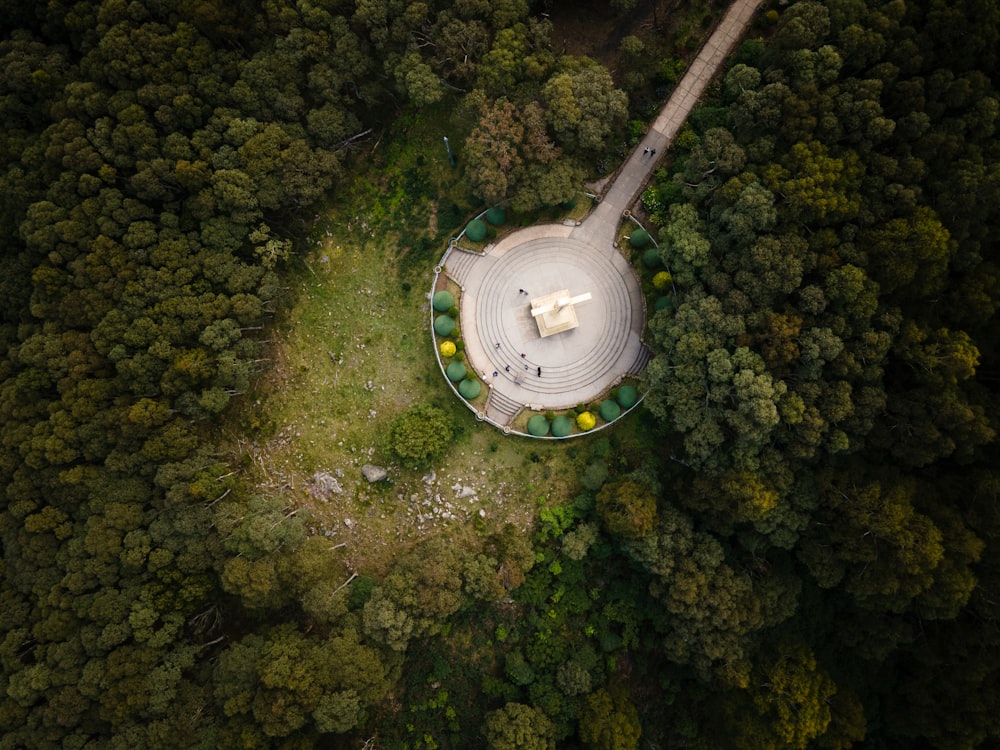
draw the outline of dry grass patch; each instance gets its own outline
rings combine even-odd
[[[394,556],[423,537],[449,530],[470,545],[507,522],[529,528],[540,504],[566,501],[575,487],[572,464],[563,446],[509,437],[478,421],[449,389],[435,359],[430,328],[430,268],[420,277],[407,276],[411,288],[404,292],[393,241],[332,229],[304,259],[303,269],[291,277],[294,302],[273,328],[271,356],[274,362],[243,409],[243,424],[257,425],[255,438],[239,438],[239,449],[250,469],[246,481],[284,494],[293,504],[310,510],[314,531],[348,543],[353,569],[374,574],[382,572]],[[387,440],[393,420],[411,405],[425,402],[446,409],[458,434],[446,457],[428,472],[413,472],[399,465]],[[367,462],[388,468],[388,480],[370,484],[360,471]]]

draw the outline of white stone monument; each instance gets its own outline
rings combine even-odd
[[[570,297],[568,289],[562,289],[531,300],[531,314],[537,324],[540,336],[545,337],[576,328],[579,324],[574,305],[590,300],[591,296],[590,292]]]

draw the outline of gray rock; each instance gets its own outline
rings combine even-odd
[[[367,481],[371,483],[381,481],[387,478],[388,474],[387,470],[382,467],[370,464],[366,464],[361,467],[362,474]]]
[[[338,495],[343,493],[343,489],[339,481],[327,471],[318,471],[310,477],[309,491],[311,495],[325,501],[332,495]]]
[[[475,488],[467,486],[463,486],[459,492],[458,497],[461,498],[466,498],[476,496],[477,492]]]
[[[432,468],[428,474],[424,475],[422,479],[425,484],[433,484],[436,480],[436,472]]]

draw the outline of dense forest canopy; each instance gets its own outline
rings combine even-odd
[[[0,2],[0,115],[0,393],[3,578],[0,606],[0,747],[348,747],[633,748],[646,739],[662,747],[974,747],[1000,739],[997,401],[1000,199],[1000,9],[980,0],[805,0],[765,11],[761,39],[748,40],[677,139],[642,201],[673,282],[669,303],[649,319],[650,363],[644,416],[572,450],[580,469],[574,493],[540,509],[531,535],[511,526],[483,532],[473,547],[440,535],[400,554],[380,578],[350,572],[339,546],[314,533],[291,496],[247,485],[219,427],[264,366],[269,326],[283,305],[310,216],[351,178],[358,141],[406,111],[448,102],[469,123],[460,165],[474,199],[529,212],[571,199],[643,115],[636,101],[677,79],[676,58],[651,69],[638,36],[622,38],[615,68],[558,52],[550,37],[560,4],[507,0],[349,0]],[[659,3],[611,2],[614,12],[664,12]]]

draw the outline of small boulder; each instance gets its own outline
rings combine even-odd
[[[344,491],[339,481],[327,471],[320,471],[313,474],[310,478],[309,491],[312,496],[325,501],[333,494],[339,495]]]
[[[381,481],[387,478],[388,474],[387,470],[382,467],[370,464],[364,464],[361,469],[363,475],[366,480],[371,483]]]

